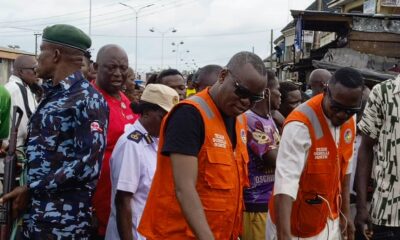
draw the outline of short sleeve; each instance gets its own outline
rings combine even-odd
[[[263,118],[251,113],[246,113],[248,125],[248,140],[247,145],[249,150],[255,155],[261,158],[266,154],[272,150],[277,148],[277,130],[275,125],[272,119],[266,119],[260,120]]]
[[[311,143],[309,132],[307,126],[300,122],[294,121],[289,123],[284,127],[281,140],[279,147],[276,164],[275,176],[274,195],[281,194],[285,194],[290,196],[294,199],[296,199],[299,186],[300,177],[304,168],[306,160]]]
[[[162,147],[162,155],[168,155],[171,153],[176,153],[193,156],[197,156],[199,152],[204,141],[204,137],[205,133],[203,121],[199,111],[194,107],[190,105],[181,105],[173,112],[169,118],[165,132],[164,144]]]
[[[379,133],[383,123],[382,102],[383,101],[382,96],[381,85],[379,84],[372,89],[368,101],[364,110],[362,118],[358,125],[359,130],[373,139],[377,139],[379,137]]]
[[[140,145],[132,141],[126,139],[126,135],[122,135],[112,153],[110,161],[110,166],[113,185],[118,190],[132,193],[136,192],[139,184],[141,171],[140,162],[141,158],[138,147]]]

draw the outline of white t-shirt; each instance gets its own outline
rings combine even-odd
[[[146,239],[137,232],[137,231],[151,185],[156,168],[157,158],[158,138],[149,137],[147,132],[138,120],[133,125],[129,126],[117,142],[110,158],[110,164],[112,191],[111,202],[111,212],[107,228],[105,239],[120,239],[117,227],[116,216],[115,197],[117,190],[134,193],[131,201],[132,213],[133,233],[134,239]]]

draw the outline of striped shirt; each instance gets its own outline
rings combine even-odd
[[[400,74],[395,80],[391,79],[383,82],[375,86],[370,93],[368,102],[364,111],[362,119],[358,126],[363,133],[374,139],[378,140],[375,149],[376,149],[374,158],[376,161],[373,165],[372,173],[375,179],[376,186],[374,190],[373,198],[371,204],[371,217],[374,224],[393,227],[400,227],[400,184],[399,180],[400,172],[400,147],[399,143],[400,139],[400,109],[399,105],[400,101]]]

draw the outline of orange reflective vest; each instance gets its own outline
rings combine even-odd
[[[336,145],[334,138],[331,133],[322,110],[322,105],[323,95],[321,94],[298,106],[287,118],[285,124],[289,122],[296,121],[302,122],[308,127],[312,144],[308,152],[308,155],[304,169],[300,177],[299,186],[297,197],[293,204],[291,215],[291,231],[293,236],[305,238],[314,236],[318,234],[325,228],[326,224],[327,218],[335,219],[339,216],[341,196],[341,184],[344,179],[349,162],[353,154],[353,145],[355,138],[355,122],[352,117],[340,127],[340,137],[338,147]],[[274,196],[269,203],[271,220],[276,223],[276,216],[274,204]],[[323,196],[324,200],[317,196]]]
[[[241,230],[241,226],[243,207],[242,191],[244,186],[248,186],[247,168],[248,158],[246,143],[246,135],[247,125],[244,113],[236,118],[236,148],[233,150],[222,116],[208,93],[207,89],[177,105],[188,104],[197,108],[203,119],[205,130],[205,139],[198,155],[198,174],[196,186],[208,223],[216,239],[221,239],[225,240],[232,239],[236,240]],[[149,240],[156,239],[195,239],[195,236],[186,221],[176,198],[170,157],[161,154],[164,142],[164,133],[169,118],[175,107],[163,121],[160,135],[157,167],[151,188],[138,230],[144,236]]]

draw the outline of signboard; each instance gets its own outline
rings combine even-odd
[[[314,31],[303,31],[303,37],[304,43],[313,43],[314,35]]]
[[[390,7],[400,7],[400,0],[381,0],[381,6]]]
[[[364,0],[363,9],[363,13],[366,14],[375,14],[376,12],[376,0],[366,0],[365,2]]]

